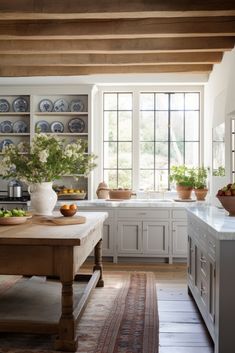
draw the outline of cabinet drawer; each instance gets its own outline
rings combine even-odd
[[[114,213],[113,213],[114,211],[107,208],[93,207],[84,207],[78,206],[78,213],[79,211],[90,212],[104,212],[108,213],[108,218],[109,220],[113,218],[114,217]]]
[[[187,214],[185,210],[172,210],[172,218],[177,220],[179,219],[186,220],[187,218]]]
[[[133,218],[137,218],[141,220],[148,219],[168,219],[170,216],[170,212],[169,210],[161,209],[154,209],[156,210],[150,209],[137,209],[139,210],[121,209],[123,210],[118,210],[118,218],[129,218],[127,219]]]

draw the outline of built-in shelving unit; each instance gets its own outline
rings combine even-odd
[[[41,86],[41,91],[32,87],[30,93],[30,87],[27,88],[23,87],[22,94],[20,88],[15,95],[15,90],[11,90],[13,95],[7,89],[5,94],[1,94],[1,88],[0,91],[0,155],[2,155],[2,147],[6,144],[12,143],[16,145],[23,142],[30,143],[35,133],[40,131],[47,134],[55,134],[65,140],[65,144],[73,142],[79,138],[87,141],[88,145],[88,151],[90,154],[90,109],[90,92],[88,88],[84,88],[84,92],[75,89],[73,93],[71,89],[67,89],[68,93],[64,93],[61,88],[52,90],[50,86],[48,90]],[[88,196],[92,193],[89,186],[90,178],[82,175],[75,177],[67,175],[55,183],[71,188],[76,187],[86,191]],[[16,111],[16,106],[14,102],[18,99],[22,99],[27,102],[25,111]],[[24,131],[20,131],[20,127],[16,132],[16,121],[18,125],[23,126]],[[50,105],[45,105],[48,99]],[[24,93],[28,90],[28,94]],[[22,154],[26,153],[22,150]]]

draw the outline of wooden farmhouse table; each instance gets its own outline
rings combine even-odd
[[[61,311],[58,316],[59,320],[55,323],[26,320],[24,317],[12,320],[8,320],[0,318],[0,332],[7,332],[40,333],[56,334],[55,349],[69,351],[75,351],[77,347],[78,342],[75,331],[78,322],[84,310],[88,298],[92,290],[96,286],[103,287],[102,270],[102,256],[101,252],[103,224],[108,215],[104,212],[82,212],[81,215],[86,217],[86,223],[74,225],[57,225],[44,223],[44,219],[39,216],[34,216],[25,223],[20,225],[0,226],[0,274],[9,275],[40,276],[57,277],[61,285],[61,297],[60,299]],[[75,307],[73,284],[77,281],[83,280],[85,276],[89,276],[89,281],[83,294],[80,300]],[[93,274],[80,276],[78,273],[80,267],[86,259],[94,248],[94,261]],[[60,214],[55,212],[54,217]]]

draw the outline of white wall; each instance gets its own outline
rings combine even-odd
[[[205,86],[205,99],[204,122],[204,157],[205,165],[212,167],[211,163],[212,161],[212,128],[225,121],[225,157],[226,177],[211,177],[210,183],[211,195],[211,202],[214,204],[218,204],[215,194],[220,187],[231,181],[231,152],[230,121],[232,116],[235,116],[235,49],[231,50],[233,51],[225,53],[222,63],[215,65],[208,82]]]

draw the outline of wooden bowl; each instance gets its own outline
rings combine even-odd
[[[109,195],[110,199],[130,199],[132,194],[132,190],[128,189],[110,189],[109,191]]]
[[[60,209],[61,214],[65,217],[71,217],[75,215],[77,211],[78,210],[68,209]]]
[[[217,196],[218,199],[224,208],[225,210],[229,212],[229,216],[235,216],[235,196]]]

